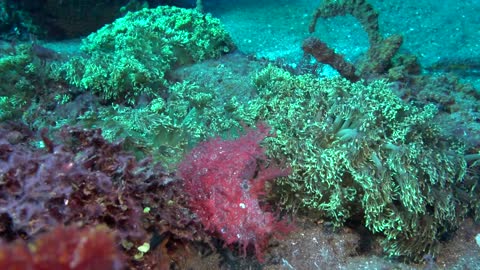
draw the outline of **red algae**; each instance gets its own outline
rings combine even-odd
[[[288,232],[291,228],[285,223],[276,219],[273,213],[264,211],[259,201],[259,196],[265,194],[265,183],[278,177],[287,176],[290,171],[272,165],[265,167],[266,160],[265,149],[258,144],[269,134],[269,128],[262,124],[255,130],[250,130],[243,136],[235,140],[223,140],[219,138],[209,140],[198,145],[185,159],[179,166],[179,174],[185,181],[185,190],[191,198],[190,207],[199,218],[206,229],[225,241],[226,245],[238,244],[246,256],[248,246],[252,245],[259,261],[263,261],[263,252],[272,236],[280,236],[277,234]]]
[[[0,269],[19,269],[48,270],[52,269],[61,270],[118,270],[123,269],[122,255],[117,248],[114,233],[105,227],[100,226],[89,228],[84,228],[64,227],[60,226],[41,236],[32,243],[27,246],[26,242],[18,241],[11,244],[4,244],[0,245]]]

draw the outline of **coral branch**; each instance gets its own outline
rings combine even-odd
[[[368,34],[370,45],[372,46],[382,40],[379,29],[378,18],[378,13],[374,9],[372,5],[365,0],[342,0],[338,1],[332,0],[325,0],[315,11],[311,22],[309,26],[309,32],[313,34],[317,22],[319,18],[327,18],[339,16],[343,16],[349,14],[353,16],[357,19]]]
[[[378,14],[371,5],[365,0],[342,0],[338,1],[330,0],[325,0],[315,11],[309,27],[310,34],[315,31],[315,27],[319,18],[328,18],[336,16],[341,16],[349,14],[355,17],[361,24],[368,36],[370,46],[366,56],[362,58],[356,66],[346,61],[342,56],[337,54],[323,42],[314,38],[309,38],[304,41],[303,50],[308,53],[314,56],[319,62],[330,65],[334,68],[344,77],[353,82],[363,79],[375,78],[384,75],[388,74],[390,69],[398,69],[400,64],[393,61],[403,41],[402,36],[396,35],[386,38],[382,37],[379,29]]]
[[[353,82],[359,81],[359,77],[355,73],[355,67],[344,59],[342,55],[336,53],[333,49],[329,48],[327,44],[314,37],[306,38],[302,44],[302,48],[305,53],[310,54],[319,62],[330,65],[340,73],[340,75]]]

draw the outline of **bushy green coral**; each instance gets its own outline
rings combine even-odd
[[[2,121],[13,118],[21,113],[21,109],[26,103],[26,101],[16,96],[8,97],[10,96],[0,96],[0,121]]]
[[[81,49],[87,56],[75,57],[57,68],[57,78],[66,77],[69,82],[78,87],[90,90],[97,93],[107,100],[126,100],[133,103],[137,97],[143,94],[154,95],[162,88],[168,86],[166,75],[175,66],[197,62],[206,59],[217,57],[232,50],[234,46],[228,34],[217,19],[194,10],[163,6],[152,9],[145,9],[130,13],[85,38]]]
[[[427,253],[434,252],[436,241],[445,233],[454,229],[465,213],[465,206],[456,197],[456,187],[464,177],[466,166],[461,145],[442,137],[432,121],[437,109],[432,105],[419,108],[405,103],[391,92],[386,81],[377,81],[366,86],[360,83],[353,84],[341,78],[320,80],[308,75],[294,76],[278,68],[268,67],[257,75],[255,80],[258,90],[258,98],[250,102],[251,110],[258,112],[260,118],[266,119],[276,132],[277,136],[267,139],[269,154],[274,157],[287,160],[293,170],[291,176],[280,181],[282,197],[286,206],[302,209],[333,221],[339,226],[348,219],[361,217],[366,227],[373,232],[385,234],[384,249],[391,255],[418,258]]]
[[[35,58],[31,51],[31,45],[27,44],[23,44],[9,51],[0,52],[0,113],[0,120],[4,120],[20,116],[31,101],[33,97],[43,90],[44,86],[44,80],[46,76],[47,68],[39,62],[41,61]]]
[[[173,165],[182,159],[186,150],[206,139],[224,133],[241,128],[238,120],[232,119],[228,113],[221,104],[222,100],[217,94],[187,81],[170,85],[167,91],[168,98],[156,98],[146,105],[134,108],[117,105],[103,107],[87,112],[78,119],[78,124],[88,128],[102,128],[103,136],[111,142],[120,139],[132,140],[135,150],[148,149],[146,154],[150,154],[166,165]],[[68,121],[60,124],[76,124]]]

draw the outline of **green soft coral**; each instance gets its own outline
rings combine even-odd
[[[98,94],[106,100],[125,100],[133,104],[136,98],[144,94],[154,96],[163,88],[167,88],[169,84],[165,75],[174,67],[217,57],[234,49],[232,40],[221,24],[219,20],[194,10],[163,6],[152,9],[145,9],[130,13],[85,38],[81,50],[87,55],[74,57],[67,62],[57,67],[57,78],[65,76],[70,83],[83,89],[88,89]]]
[[[28,106],[31,104],[34,97],[44,91],[45,85],[45,79],[48,68],[38,59],[32,54],[32,45],[26,44],[21,44],[11,51],[0,52],[0,79],[2,83],[0,85],[0,120],[5,120],[20,117]]]
[[[87,112],[77,119],[79,124],[88,128],[102,128],[103,135],[107,140],[114,141],[121,139],[128,139],[135,145],[139,146],[143,149],[148,149],[148,154],[152,155],[166,165],[173,165],[182,159],[186,150],[206,139],[241,127],[238,120],[231,119],[221,105],[222,100],[217,94],[188,81],[172,84],[167,91],[167,99],[159,97],[154,99],[148,104],[134,108],[126,106],[116,105],[103,107]],[[68,121],[61,124],[76,124]]]
[[[405,103],[392,93],[387,82],[378,80],[366,86],[361,83],[353,84],[341,78],[320,80],[308,75],[294,76],[279,68],[269,67],[257,74],[255,82],[258,89],[258,98],[250,103],[253,109],[277,131],[277,136],[267,139],[269,154],[274,157],[287,160],[292,168],[291,176],[279,181],[283,200],[288,207],[302,209],[309,213],[333,220],[335,224],[340,225],[350,218],[362,216],[365,226],[373,232],[385,234],[384,249],[391,255],[420,258],[425,254],[436,250],[435,244],[442,234],[454,229],[464,214],[465,205],[460,200],[456,200],[456,188],[464,177],[466,165],[461,144],[443,137],[433,122],[437,109],[432,105],[419,108]]]

